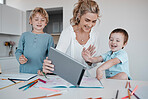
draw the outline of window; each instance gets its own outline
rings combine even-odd
[[[6,4],[6,0],[0,0],[0,4]]]

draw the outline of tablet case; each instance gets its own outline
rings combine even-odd
[[[51,47],[50,49],[48,58],[53,62],[51,63],[55,66],[54,69],[54,73],[56,74],[67,81],[76,86],[79,86],[81,82],[81,81],[86,69],[85,65],[84,65],[78,61],[64,53],[58,50]]]

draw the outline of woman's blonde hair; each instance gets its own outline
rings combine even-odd
[[[99,17],[100,12],[98,4],[94,1],[92,0],[79,0],[78,3],[75,4],[75,7],[73,11],[73,16],[70,20],[71,25],[78,25],[80,21],[79,17],[80,17],[88,12],[97,14],[98,15],[98,19]]]
[[[48,14],[45,9],[44,9],[40,7],[37,7],[33,10],[32,11],[30,14],[29,20],[33,20],[31,19],[38,13],[42,15],[44,18],[45,16],[46,21],[46,25],[49,21],[48,16],[49,18]]]

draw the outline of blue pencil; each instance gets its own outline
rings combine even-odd
[[[20,89],[21,89],[28,86],[32,84],[32,83],[25,85],[19,88]]]
[[[36,82],[34,82],[32,83],[26,87],[23,91],[27,90],[30,86],[34,84]]]

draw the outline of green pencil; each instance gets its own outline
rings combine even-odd
[[[42,71],[42,72],[45,77],[46,78],[47,78],[46,74]]]

